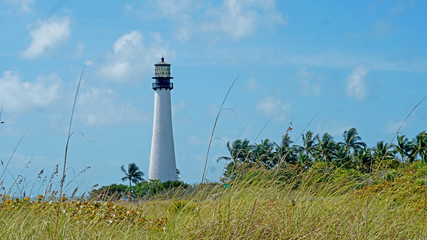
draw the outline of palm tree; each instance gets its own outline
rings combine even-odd
[[[373,159],[372,154],[372,149],[368,148],[365,148],[361,150],[357,152],[357,153],[355,156],[356,163],[356,167],[361,170],[361,171],[366,173],[371,172],[372,168]]]
[[[128,170],[126,171],[123,164],[121,167],[122,172],[126,175],[122,178],[122,181],[129,181],[129,186],[130,188],[132,183],[136,184],[141,181],[143,181],[142,175],[143,177],[144,173],[143,172],[139,170],[138,166],[134,163],[130,163],[128,166]]]
[[[346,145],[344,144],[338,144],[337,147],[336,151],[334,152],[335,166],[344,168],[348,168],[350,167],[351,157],[348,151],[348,149]]]
[[[227,148],[229,152],[230,156],[231,157],[225,156],[219,157],[216,161],[223,160],[230,161],[230,160],[236,163],[239,162],[246,162],[248,161],[248,157],[253,147],[250,143],[248,139],[244,139],[244,140],[239,139],[234,141],[233,142],[230,146],[230,142],[227,142]]]
[[[298,155],[298,161],[301,166],[305,169],[309,168],[310,166],[311,168],[312,163],[311,159],[303,152]]]
[[[302,157],[297,156],[300,161],[301,159],[300,163],[302,166],[302,162],[309,163],[307,162],[311,160],[311,156],[313,152],[315,149],[315,141],[313,137],[313,132],[309,131],[305,134],[306,135],[302,134],[303,145],[302,146],[296,145],[294,147],[295,151],[300,155],[306,155]]]
[[[321,139],[319,135],[316,135],[316,138],[317,142],[314,146],[314,154],[316,159],[321,161],[325,161],[326,163],[330,163],[332,160],[337,147],[331,135],[327,133],[324,133]]]
[[[349,163],[357,152],[367,147],[366,143],[362,142],[360,137],[357,132],[356,128],[352,128],[343,132],[343,142],[341,142],[337,144],[339,149],[338,148],[339,153],[337,153],[338,159],[343,166],[350,167]],[[344,161],[350,161],[348,162],[342,162]]]
[[[360,136],[358,136],[358,132],[357,132],[356,128],[351,128],[351,129],[344,131],[343,136],[344,144],[346,147],[347,152],[348,150],[348,154],[350,154],[351,149],[355,152],[356,152],[364,148],[366,148],[367,144],[361,141],[362,140]]]
[[[293,142],[288,134],[286,134],[282,137],[282,141],[280,146],[276,144],[276,156],[278,164],[281,165],[281,162],[295,164],[297,160],[297,152],[295,147],[291,146]]]
[[[224,176],[223,180],[232,179],[236,177],[236,172],[241,166],[239,165],[245,165],[249,164],[249,160],[248,158],[253,148],[248,139],[244,139],[244,140],[239,139],[234,141],[233,142],[230,146],[230,142],[227,142],[227,148],[229,152],[230,156],[231,157],[225,156],[219,157],[216,161],[223,160],[229,161],[225,168]]]
[[[268,139],[264,139],[266,140],[262,140],[260,144],[256,144],[252,152],[251,159],[255,162],[260,163],[267,169],[272,169],[277,163],[277,158],[275,158],[275,153],[273,152],[274,144]]]
[[[413,141],[413,150],[411,156],[412,154],[412,159],[416,160],[417,155],[419,155],[421,159],[421,161],[426,162],[427,162],[427,132],[425,131],[424,131],[417,135]]]
[[[405,163],[407,158],[409,159],[409,162],[413,162],[414,159],[412,159],[411,154],[411,152],[414,148],[412,143],[408,138],[403,135],[397,137],[398,142],[396,146],[395,146],[398,153],[400,154],[401,158],[402,165]]]
[[[302,145],[303,150],[307,156],[307,157],[311,157],[311,155],[314,149],[315,142],[313,136],[313,132],[309,131],[304,135],[302,135],[303,143],[303,147]]]
[[[399,164],[398,163],[395,156],[395,150],[391,150],[393,146],[394,145],[388,146],[390,145],[384,142],[385,141],[381,141],[377,143],[377,144],[373,149],[373,153],[372,157],[373,157],[376,164],[381,164],[381,166],[388,168],[397,168]]]

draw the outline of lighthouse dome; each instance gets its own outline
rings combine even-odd
[[[156,63],[155,66],[160,65],[167,65],[169,66],[172,65],[166,62],[164,62],[164,57],[162,57],[160,62]]]

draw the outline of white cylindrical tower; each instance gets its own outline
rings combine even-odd
[[[170,64],[164,62],[164,58],[162,57],[160,62],[155,64],[155,80],[152,84],[152,87],[155,92],[153,126],[153,130],[149,170],[149,180],[159,180],[163,182],[170,180],[177,180],[176,166],[175,157],[172,125],[171,106],[171,98],[170,93],[173,88],[173,83],[169,82],[173,77],[170,76]]]

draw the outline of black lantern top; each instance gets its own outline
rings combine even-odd
[[[164,57],[162,57],[160,62],[159,62],[153,65],[155,65],[155,76],[152,78],[155,79],[155,80],[152,86],[154,90],[159,89],[173,89],[173,83],[169,82],[171,81],[169,80],[174,78],[170,76],[170,68],[171,64],[164,62]]]

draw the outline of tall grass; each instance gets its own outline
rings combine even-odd
[[[188,197],[177,197],[167,200],[149,200],[136,203],[68,201],[61,203],[44,201],[40,197],[38,201],[3,199],[0,208],[0,236],[6,236],[10,239],[186,239],[410,239],[420,239],[427,234],[426,224],[423,219],[423,215],[426,210],[424,204],[425,199],[423,183],[408,169],[404,175],[392,181],[383,181],[375,185],[361,188],[360,184],[347,178],[336,178],[332,181],[319,174],[305,173],[297,175],[290,181],[279,181],[266,172],[254,171],[251,176],[234,182],[226,189],[219,183],[212,189],[204,188]],[[55,220],[59,204],[61,204],[61,213],[57,224]],[[366,210],[366,201],[370,202]],[[57,226],[58,232],[54,234]]]

